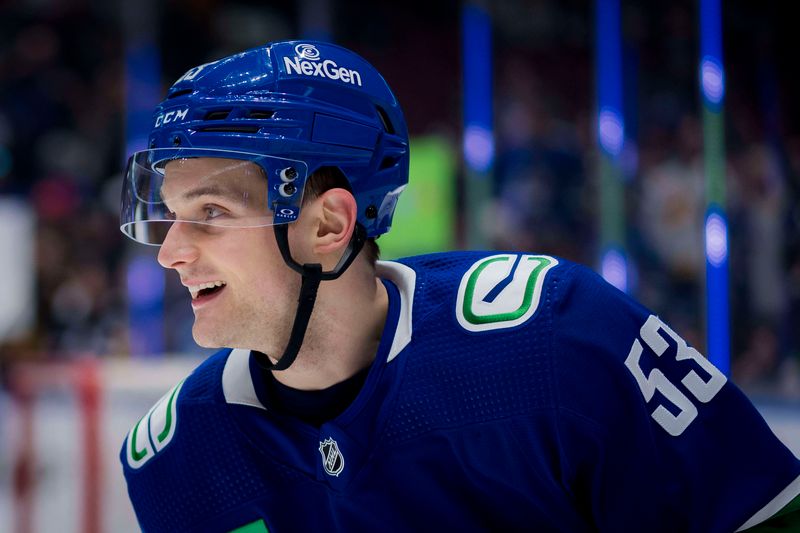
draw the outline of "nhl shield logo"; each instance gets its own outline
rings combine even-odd
[[[326,473],[333,476],[337,476],[344,470],[344,459],[339,449],[337,442],[331,438],[328,438],[323,441],[320,444],[319,450],[322,457],[323,466]]]

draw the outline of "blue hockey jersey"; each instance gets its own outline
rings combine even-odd
[[[261,374],[247,350],[223,350],[210,358],[164,396],[129,433],[120,452],[129,493],[142,529],[149,532],[285,531],[486,531],[729,532],[764,520],[800,493],[800,462],[781,444],[742,393],[656,316],[582,266],[548,256],[507,253],[454,252],[379,263],[378,272],[389,290],[389,312],[377,356],[356,399],[342,414],[317,428],[268,409]]]

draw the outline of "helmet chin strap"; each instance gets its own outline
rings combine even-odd
[[[288,240],[288,224],[278,224],[273,227],[278,247],[285,262],[290,268],[301,274],[302,280],[294,322],[288,343],[283,354],[277,362],[273,363],[266,354],[254,350],[250,351],[259,365],[264,370],[278,371],[287,369],[294,361],[302,344],[315,303],[320,281],[337,279],[351,264],[362,248],[366,240],[366,230],[361,224],[356,223],[354,231],[346,249],[336,266],[331,271],[323,271],[321,265],[317,263],[310,263],[300,264],[292,258]]]

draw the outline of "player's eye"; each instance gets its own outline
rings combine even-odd
[[[206,204],[203,209],[205,220],[212,220],[220,217],[228,213],[218,206],[210,204]]]

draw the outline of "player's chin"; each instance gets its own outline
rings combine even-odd
[[[220,335],[216,332],[208,328],[204,327],[203,321],[196,318],[192,330],[193,339],[198,346],[205,348],[219,348],[226,347],[226,344]]]

